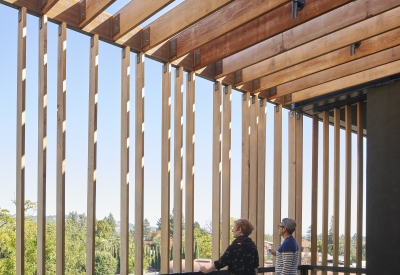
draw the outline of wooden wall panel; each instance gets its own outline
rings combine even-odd
[[[134,239],[135,237],[135,274],[139,275],[143,275],[143,242],[144,236],[143,232],[144,210],[144,133],[145,129],[144,110],[145,91],[144,80],[144,67],[145,57],[144,53],[138,53],[136,57],[136,67],[135,110],[136,121],[135,122],[135,224],[141,226],[135,226]]]
[[[170,233],[170,159],[171,139],[170,135],[171,127],[171,64],[167,63],[162,65],[162,113],[161,122],[162,120],[161,139],[162,144],[161,151],[161,221],[163,226],[161,228],[161,268],[160,273],[165,274],[169,273]]]
[[[88,152],[87,197],[87,239],[86,262],[86,269],[89,274],[94,274],[95,252],[95,237],[96,215],[96,180],[97,158],[97,109],[98,89],[98,57],[99,39],[98,35],[94,35],[91,39],[90,54],[89,88],[89,103],[88,110],[89,108],[88,123]]]
[[[129,126],[130,118],[130,110],[129,106],[130,102],[130,47],[126,47],[122,49],[121,68],[121,135],[120,148],[121,152],[120,167],[120,210],[121,216],[120,237],[121,241],[120,254],[120,266],[121,274],[128,274],[129,250],[129,189],[130,185],[129,168],[130,132]]]
[[[249,218],[249,197],[250,163],[250,93],[243,93],[242,110],[242,175],[241,206],[241,218]]]
[[[181,262],[182,256],[182,235],[175,232],[182,232],[182,188],[183,170],[182,166],[183,162],[183,94],[183,67],[179,67],[175,69],[175,77],[174,108],[174,231],[175,233],[173,237],[173,257],[174,261],[173,268],[173,273],[182,273],[182,267]]]
[[[185,181],[186,185],[185,192],[185,232],[185,272],[193,272],[194,236],[194,179],[195,167],[194,163],[195,145],[195,72],[188,72],[187,77],[186,102],[186,166]]]
[[[223,87],[222,99],[223,103],[222,124],[222,216],[221,214],[222,222],[222,248],[223,250],[230,245],[230,234],[231,230],[230,225],[230,208],[231,200],[230,202],[231,188],[231,159],[230,157],[231,147],[231,95],[232,91],[231,86]]]
[[[222,124],[222,106],[221,102],[222,98],[222,86],[221,82],[214,82],[213,101],[213,119],[212,154],[212,260],[218,260],[220,256],[220,230],[221,202],[221,171],[222,165],[221,160]]]
[[[26,42],[27,8],[21,8],[18,13],[18,44],[17,54],[18,52],[17,61],[17,102],[16,127],[17,131],[16,142],[16,151],[17,155],[16,158],[16,219],[17,223],[16,232],[16,267],[17,275],[21,275],[25,274],[24,263],[24,254],[25,250],[24,235],[25,211],[25,136],[26,106]]]
[[[38,185],[37,218],[37,275],[45,275],[45,263],[46,259],[45,254],[46,226],[46,198],[47,168],[47,27],[47,16],[45,15],[39,18],[39,46],[38,61],[39,65],[38,88]]]
[[[66,23],[62,23],[59,27],[58,38],[58,60],[57,83],[57,145],[56,191],[57,195],[56,214],[56,275],[63,275],[65,272],[65,181],[66,157],[65,153],[66,147],[66,70],[66,41],[67,43],[66,34],[67,34],[66,27]]]

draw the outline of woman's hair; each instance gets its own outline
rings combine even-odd
[[[287,232],[291,235],[295,230],[297,225],[296,221],[290,218],[284,218],[283,220],[282,218],[282,223],[285,228],[286,228]]]
[[[249,220],[245,219],[239,219],[235,221],[235,225],[237,229],[240,228],[243,235],[248,236],[251,234],[255,227],[254,226]]]

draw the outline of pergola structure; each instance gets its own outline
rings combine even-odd
[[[144,56],[163,62],[162,121],[162,221],[169,221],[170,173],[168,164],[174,153],[174,208],[177,221],[181,220],[182,206],[186,209],[185,251],[193,251],[194,88],[195,74],[215,82],[213,103],[213,259],[220,254],[220,240],[223,248],[229,244],[229,196],[220,196],[230,192],[230,96],[233,89],[242,93],[242,217],[248,218],[258,226],[253,235],[261,254],[264,243],[265,138],[265,106],[267,101],[276,105],[274,114],[274,228],[281,222],[282,108],[290,109],[289,127],[289,215],[299,221],[297,239],[301,239],[303,115],[313,117],[313,155],[312,162],[312,264],[316,265],[318,162],[323,164],[323,241],[322,265],[327,265],[328,198],[333,195],[335,224],[339,223],[339,156],[340,156],[340,129],[345,129],[346,145],[345,267],[350,265],[351,174],[351,133],[358,133],[357,200],[357,247],[362,247],[363,139],[367,135],[367,92],[385,84],[394,85],[400,77],[400,0],[186,0],[143,27],[139,25],[171,3],[173,0],[132,0],[113,15],[104,12],[115,0],[0,0],[0,3],[19,9],[18,28],[17,194],[17,274],[24,274],[24,164],[23,165],[25,132],[24,133],[26,43],[26,14],[29,13],[39,17],[39,122],[38,274],[44,274],[45,203],[46,159],[42,140],[46,137],[46,106],[43,100],[47,92],[47,65],[44,57],[47,53],[47,21],[59,24],[59,38],[58,38],[57,217],[65,217],[64,195],[66,27],[91,36],[90,60],[87,274],[94,274],[96,136],[97,129],[97,57],[99,40],[105,41],[121,48],[121,274],[128,274],[128,213],[129,213],[127,174],[129,174],[129,75],[125,73],[131,65],[136,67],[135,148],[135,240],[143,240]],[[64,274],[64,219],[57,219],[57,274]],[[334,194],[329,194],[329,125],[334,125]],[[162,229],[161,273],[168,273],[169,225]],[[142,241],[136,242],[135,269],[139,275],[143,269]],[[339,227],[335,225],[333,265],[338,265],[339,247]],[[318,159],[318,124],[323,121],[323,160]],[[180,264],[182,236],[174,235],[174,259]],[[182,90],[184,70],[189,74],[187,79],[186,114],[183,114]],[[175,68],[175,110],[171,110],[171,67]],[[180,117],[186,116],[186,136],[185,163],[182,162],[183,128]],[[366,269],[373,274],[380,269],[371,255]],[[193,253],[186,253],[186,271],[193,270]],[[186,199],[182,201],[181,180],[185,177]],[[169,137],[171,121],[175,124],[173,145]],[[361,249],[357,249],[357,267],[361,267]],[[182,232],[182,224],[176,221],[174,232]],[[138,54],[136,60],[130,60],[130,51]],[[181,272],[181,265],[174,265],[174,272]],[[274,243],[280,243],[280,236],[274,235]],[[380,274],[389,274],[390,266]],[[222,219],[222,236],[219,235],[221,218]],[[382,213],[374,212],[373,218]]]

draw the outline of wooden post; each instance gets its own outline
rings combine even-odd
[[[129,107],[130,101],[130,47],[126,47],[122,49],[121,70],[121,139],[120,143],[121,149],[120,185],[121,189],[120,191],[121,205],[121,218],[120,237],[121,241],[120,268],[121,274],[128,275],[129,249],[129,187],[130,183],[129,172],[129,155],[130,143],[129,145],[130,135],[129,125],[130,117],[130,111]]]
[[[167,63],[162,66],[162,118],[161,116],[162,123],[161,140],[162,144],[161,153],[161,221],[162,225],[161,230],[161,268],[160,273],[165,274],[169,273],[169,261],[170,239],[170,156],[171,142],[170,138],[171,122],[171,63]]]
[[[250,171],[249,194],[249,219],[255,226],[257,223],[257,216],[258,180],[258,118],[258,114],[259,108],[258,99],[258,95],[254,94],[250,99],[250,162]],[[252,233],[251,237],[256,244],[257,242],[257,226]]]
[[[295,219],[296,209],[296,133],[295,129],[296,125],[296,120],[295,111],[291,110],[288,115],[288,217]]]
[[[88,127],[88,158],[87,205],[87,240],[86,263],[87,274],[94,274],[95,250],[95,236],[96,214],[96,180],[97,158],[97,125],[98,95],[98,40],[99,38],[97,34],[91,37],[90,54],[90,60],[89,91],[89,104]]]
[[[319,146],[318,148],[319,142],[319,118],[318,114],[314,114],[312,123],[312,176],[311,199],[311,265],[317,265],[318,252],[317,251],[317,235],[318,213],[318,158]],[[312,274],[316,274],[316,271],[312,271]]]
[[[249,218],[249,192],[250,170],[250,93],[243,93],[242,110],[242,181],[241,200],[242,198],[241,205],[241,218]]]
[[[339,215],[340,207],[339,209],[340,199],[340,111],[337,107],[334,110],[334,223],[333,246],[333,266],[338,266],[339,246]],[[337,275],[337,271],[333,274]]]
[[[24,243],[25,203],[25,132],[26,110],[26,20],[27,9],[24,7],[19,10],[18,15],[19,19],[18,26],[18,40],[17,75],[17,116],[16,123],[17,135],[16,137],[17,141],[16,150],[17,154],[16,159],[16,218],[17,222],[16,231],[16,267],[17,275],[21,275],[25,274],[24,263],[25,244]]]
[[[221,102],[222,86],[220,81],[214,83],[213,100],[213,126],[212,149],[212,260],[217,260],[220,256],[220,236],[221,198],[221,139],[222,132],[221,127],[222,123],[221,122],[222,107]]]
[[[328,228],[330,219],[328,215],[329,203],[329,112],[324,110],[323,115],[323,181],[322,212],[322,261],[321,266],[327,266],[328,244]],[[323,271],[323,274],[326,274],[326,271]]]
[[[231,94],[232,92],[230,84],[229,86],[223,88],[222,98],[223,102],[222,142],[222,249],[225,250],[229,246],[230,242],[230,196],[230,192],[231,178],[230,180],[231,164],[230,154],[231,148]]]
[[[352,146],[351,138],[352,126],[352,119],[351,115],[352,109],[350,105],[345,105],[345,140],[346,146],[345,150],[346,150],[345,182],[345,233],[344,256],[344,267],[350,267],[350,247],[352,238],[351,237],[351,211],[352,207],[351,202],[351,160],[352,156],[351,152]]]
[[[357,106],[357,228],[356,251],[356,260],[357,268],[362,268],[362,253],[363,235],[362,237],[363,229],[363,184],[363,125],[363,103],[358,101]]]
[[[173,258],[173,273],[182,273],[182,268],[181,262],[182,256],[182,186],[183,172],[182,168],[183,140],[183,67],[178,67],[175,71],[175,76],[174,115],[174,215]]]
[[[57,178],[56,182],[57,190],[56,223],[56,275],[63,275],[65,272],[65,176],[66,160],[65,156],[66,144],[66,22],[59,24],[58,49],[58,64],[57,87],[57,152]]]
[[[139,275],[143,275],[143,239],[144,203],[144,133],[145,129],[144,112],[145,89],[144,82],[144,66],[145,54],[142,52],[137,54],[136,67],[136,86],[135,113],[136,117],[135,126],[135,226],[135,230],[134,234],[135,242],[135,274]]]
[[[302,220],[303,192],[303,114],[299,112],[295,112],[295,117],[296,121],[295,132],[296,137],[295,146],[296,155],[295,160],[296,165],[295,170],[296,170],[295,177],[296,184],[295,189],[295,194],[296,192],[295,199],[296,203],[295,210],[295,218],[297,225],[295,233],[295,237],[297,241],[301,247],[302,241]],[[301,264],[301,257],[299,257],[299,264]]]
[[[273,237],[274,249],[277,250],[281,243],[281,237],[278,233],[277,228],[281,221],[281,188],[282,184],[281,180],[282,172],[282,105],[276,105],[274,109],[274,192],[274,196],[273,203],[274,207],[273,212],[273,231],[274,229]],[[276,259],[274,257],[274,265]]]
[[[186,187],[185,206],[186,204],[185,213],[186,217],[185,222],[185,272],[193,272],[194,234],[194,181],[195,165],[194,166],[195,137],[195,72],[188,72],[187,77],[186,102],[186,170],[185,177]]]
[[[265,218],[265,194],[266,154],[266,116],[267,104],[266,99],[261,98],[257,104],[259,105],[258,118],[258,147],[257,152],[258,158],[257,162],[258,166],[258,176],[257,183],[258,181],[257,200],[257,221],[256,225],[257,229],[257,245],[259,256],[259,267],[264,266],[264,250]]]
[[[37,207],[38,205],[37,214],[37,275],[45,275],[46,270],[45,267],[45,251],[46,229],[46,187],[47,153],[47,16],[44,15],[39,18],[39,53],[38,57],[39,68],[38,91],[38,200]]]

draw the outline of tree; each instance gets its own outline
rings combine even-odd
[[[311,224],[308,228],[308,229],[305,236],[303,238],[309,241],[311,241],[311,235],[312,233],[311,228]]]
[[[170,214],[170,238],[174,237],[173,236],[174,230],[174,208],[172,211],[172,214]],[[156,226],[157,224],[157,230],[161,230],[162,226],[162,222],[160,217],[157,221]],[[185,228],[184,217],[182,214],[182,230],[186,229]]]
[[[144,219],[143,226],[143,235],[145,240],[149,240],[151,231],[150,225],[150,221],[149,223],[148,219]]]

